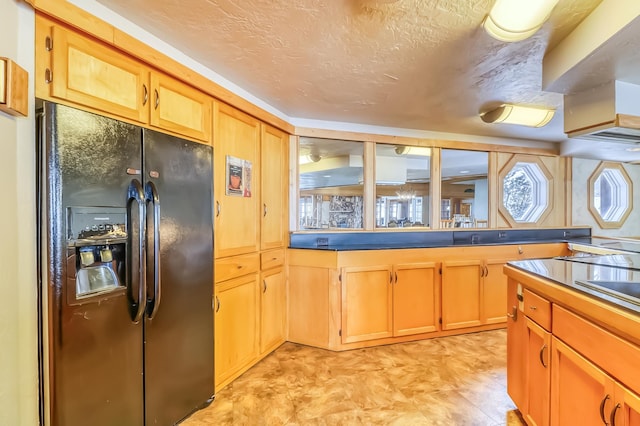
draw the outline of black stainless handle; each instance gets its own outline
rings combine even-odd
[[[137,323],[142,317],[146,308],[146,251],[144,234],[146,226],[146,208],[143,188],[141,184],[137,179],[133,179],[130,183],[127,192],[127,224],[128,244],[131,248],[127,257],[129,270],[133,273],[133,263],[131,259],[133,252],[133,248],[131,218],[131,208],[133,203],[137,203],[139,221],[137,233],[138,241],[138,250],[139,260],[137,281],[138,287],[138,299],[134,300],[131,290],[134,283],[135,275],[131,273],[128,291],[132,320]]]
[[[150,300],[149,307],[150,311],[148,316],[151,321],[155,316],[159,308],[161,300],[161,271],[160,248],[160,202],[157,190],[153,182],[150,181],[145,184],[145,202],[153,204],[153,217],[154,239],[154,292],[153,299]]]
[[[544,343],[540,350],[539,355],[540,361],[543,367],[546,368],[548,367],[548,364],[545,364],[544,357],[544,352],[547,347],[546,343],[545,345]]]
[[[216,217],[219,217],[220,215],[221,210],[221,206],[219,201],[216,201]]]
[[[610,422],[611,426],[615,426],[615,418],[617,411],[620,407],[621,406],[618,402],[612,410],[610,416]]]
[[[607,394],[601,401],[599,409],[600,417],[602,421],[605,426],[608,426],[608,424],[605,418],[605,413],[604,413],[606,401],[611,397]]]
[[[267,213],[267,207],[266,203],[263,203],[263,217],[266,217]]]

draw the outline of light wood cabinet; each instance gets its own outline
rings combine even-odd
[[[527,396],[525,408],[523,414],[528,425],[545,426],[549,424],[549,397],[551,376],[550,374],[551,370],[550,366],[551,358],[551,333],[546,330],[527,317],[526,320],[526,370]]]
[[[256,273],[215,284],[215,317],[214,321],[215,335],[215,386],[217,390],[223,387],[256,359],[259,351],[259,293],[258,274]]]
[[[144,65],[100,42],[94,41],[58,26],[50,27],[49,49],[51,56],[50,70],[36,77],[50,82],[50,97],[73,102],[81,105],[85,105],[100,111],[143,123],[148,122],[149,106],[149,69]],[[40,43],[45,42],[39,38]]]
[[[482,324],[481,313],[482,285],[483,264],[481,260],[455,260],[455,261],[442,261],[442,329],[447,330],[477,326]]]
[[[442,262],[442,306],[443,314],[442,319],[443,329],[448,330],[480,325],[504,323],[506,319],[506,312],[507,278],[502,271],[509,259],[477,259],[446,261]]]
[[[214,102],[214,148],[216,153],[214,157],[215,229],[216,240],[214,249],[216,258],[238,255],[258,251],[260,246],[259,240],[260,232],[260,191],[258,185],[254,185],[254,181],[260,174],[259,156],[260,126],[259,121],[223,103]],[[245,166],[251,166],[251,177],[245,176],[243,184],[246,189],[246,193],[236,194],[228,191],[229,182],[227,170],[228,166],[227,161],[229,157],[246,162]]]
[[[438,264],[434,262],[399,264],[394,266],[393,303],[393,336],[404,336],[422,333],[436,332],[438,328],[438,317],[437,268]]]
[[[151,83],[150,88],[151,105],[150,110],[150,124],[157,128],[197,139],[207,143],[211,143],[212,107],[212,99],[207,95],[173,78],[158,72],[152,72],[150,79]]]
[[[288,135],[270,126],[263,124],[261,130],[261,197],[262,201],[261,230],[261,250],[286,247],[286,228],[288,213],[287,203],[288,173]]]
[[[509,395],[517,407],[526,407],[527,377],[527,360],[526,356],[527,352],[527,322],[525,317],[521,308],[522,302],[522,286],[514,280],[508,279],[507,304],[508,317],[507,324],[507,390]]]
[[[283,267],[279,267],[262,272],[262,282],[260,312],[261,312],[260,353],[266,353],[272,351],[285,341],[286,311],[286,292],[284,271]]]
[[[342,290],[342,343],[348,343],[389,337],[393,335],[392,311],[392,268],[390,264],[372,267],[350,267],[342,268],[341,274]]]

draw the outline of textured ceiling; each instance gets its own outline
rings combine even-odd
[[[532,38],[516,43],[505,43],[492,39],[479,26],[493,4],[491,0],[331,0],[97,0],[103,4],[294,119],[312,119],[472,135],[530,139],[557,142],[567,139],[563,131],[562,93],[542,91],[542,63],[545,52],[564,39],[602,0],[560,0],[547,23]],[[478,116],[479,111],[503,102],[524,103],[558,108],[558,113],[547,126],[538,129],[483,123]],[[603,70],[602,61],[592,60],[600,79],[615,78],[615,69]],[[561,82],[564,87],[581,87],[581,72]]]

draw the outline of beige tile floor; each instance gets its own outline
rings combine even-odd
[[[491,331],[341,352],[334,352],[291,343],[286,343],[217,394],[214,402],[208,407],[195,413],[181,424],[184,426],[219,425],[373,425],[383,424],[406,425],[471,425],[476,426],[523,425],[506,391],[506,330]]]

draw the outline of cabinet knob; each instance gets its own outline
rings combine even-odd
[[[516,306],[513,306],[512,309],[512,313],[507,313],[507,316],[513,320],[514,322],[517,321],[517,314],[518,310]]]

